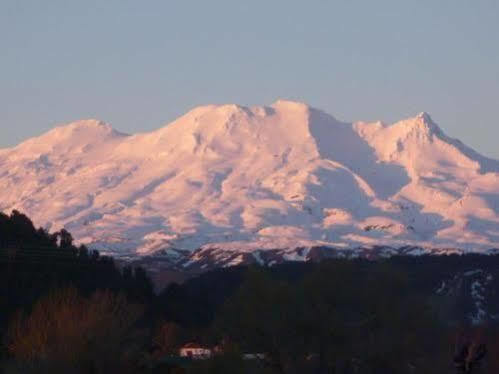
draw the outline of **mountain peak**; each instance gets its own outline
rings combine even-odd
[[[41,137],[50,137],[64,139],[72,137],[106,137],[104,138],[125,136],[126,134],[121,133],[113,129],[111,125],[103,121],[95,119],[86,119],[73,122],[53,128],[53,129]]]
[[[113,132],[117,132],[109,124],[103,121],[96,119],[86,119],[84,120],[80,120],[67,124],[60,126],[55,127],[52,131],[57,132],[65,132],[72,131],[72,132],[76,131],[80,132],[81,131],[88,131]]]
[[[39,136],[26,140],[13,149],[23,150],[26,154],[31,153],[36,154],[50,151],[56,149],[62,149],[66,150],[73,149],[79,149],[90,144],[99,144],[110,140],[117,139],[127,136],[127,135],[114,130],[110,125],[102,121],[94,119],[82,120],[55,127],[51,130]]]
[[[0,155],[0,192],[4,197],[2,210],[18,209],[33,217],[37,225],[69,228],[80,242],[122,255],[134,255],[162,249],[194,249],[206,245],[217,246],[221,243],[232,248],[291,248],[295,246],[329,245],[335,247],[354,248],[370,244],[444,246],[463,248],[491,248],[497,241],[499,166],[442,134],[429,115],[424,112],[394,124],[340,122],[325,112],[296,101],[279,100],[269,106],[210,105],[195,108],[180,118],[157,130],[125,138],[120,136],[106,123],[96,120],[79,121],[62,126]]]
[[[309,110],[309,106],[305,103],[297,101],[282,99],[277,99],[271,107],[275,108],[287,110],[301,110],[299,111]]]
[[[85,119],[76,121],[69,124],[68,125],[68,126],[76,128],[85,128],[83,127],[91,128],[95,128],[110,127],[108,124],[101,120],[100,120],[92,118],[88,119]]]
[[[239,113],[248,113],[248,108],[239,105],[233,104],[225,104],[221,105],[209,104],[195,107],[190,110],[182,116],[173,122],[186,122],[192,121],[197,122],[203,118],[207,117],[212,119],[214,117],[227,119],[228,118]],[[170,126],[172,124],[166,124],[162,129],[158,129],[161,131],[165,128]]]
[[[433,121],[430,115],[426,112],[421,112],[415,116],[403,120],[396,123],[392,126],[392,130],[398,133],[402,139],[408,136],[415,136],[418,138],[430,140],[434,136],[442,136],[443,133],[439,126]]]
[[[429,113],[425,112],[420,112],[415,118],[417,125],[418,125],[423,129],[430,135],[435,135],[435,134],[439,135],[442,134],[442,130],[440,128],[432,119]]]
[[[432,122],[432,120],[430,114],[428,112],[422,111],[424,112],[420,112],[416,117],[428,122]]]

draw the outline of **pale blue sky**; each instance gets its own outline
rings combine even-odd
[[[25,138],[40,134],[57,124],[85,118],[99,118],[126,132],[147,131],[161,126],[195,106],[209,103],[270,104],[278,98],[296,99],[325,110],[342,120],[382,120],[389,122],[427,111],[446,132],[491,157],[499,158],[499,0],[383,0],[293,1],[185,0],[179,1],[73,0],[0,0],[0,147],[13,145]]]

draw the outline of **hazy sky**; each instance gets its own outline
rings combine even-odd
[[[0,0],[0,147],[13,145],[24,139],[41,133],[58,124],[86,118],[99,118],[126,132],[148,131],[161,126],[195,106],[208,103],[269,104],[280,98],[296,99],[325,110],[342,120],[382,120],[389,123],[427,110],[446,132],[491,157],[499,158],[499,0],[377,0],[299,1],[255,0],[199,1],[53,0]]]

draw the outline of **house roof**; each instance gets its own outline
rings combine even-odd
[[[199,345],[201,344],[191,342],[189,343],[188,343],[181,347],[181,349],[190,348],[198,348],[207,349],[206,347]]]

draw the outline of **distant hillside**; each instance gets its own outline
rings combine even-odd
[[[283,281],[298,284],[306,277],[320,271],[333,272],[337,264],[350,263],[349,271],[358,272],[359,279],[365,276],[365,271],[400,272],[407,280],[406,293],[422,296],[431,306],[440,319],[440,323],[453,327],[465,325],[499,325],[499,255],[447,255],[435,256],[427,255],[418,257],[412,256],[395,256],[388,259],[369,260],[361,259],[342,260],[338,259],[325,260],[319,263],[288,262],[263,270],[277,282]],[[227,301],[232,298],[251,271],[260,267],[237,266],[213,270],[192,278],[181,284],[171,284],[159,295],[163,311],[169,318],[187,326],[208,326],[214,319],[219,311]],[[344,287],[354,293],[359,291],[354,284],[341,284],[336,287]],[[372,284],[373,293],[387,291],[378,289],[381,285]]]

